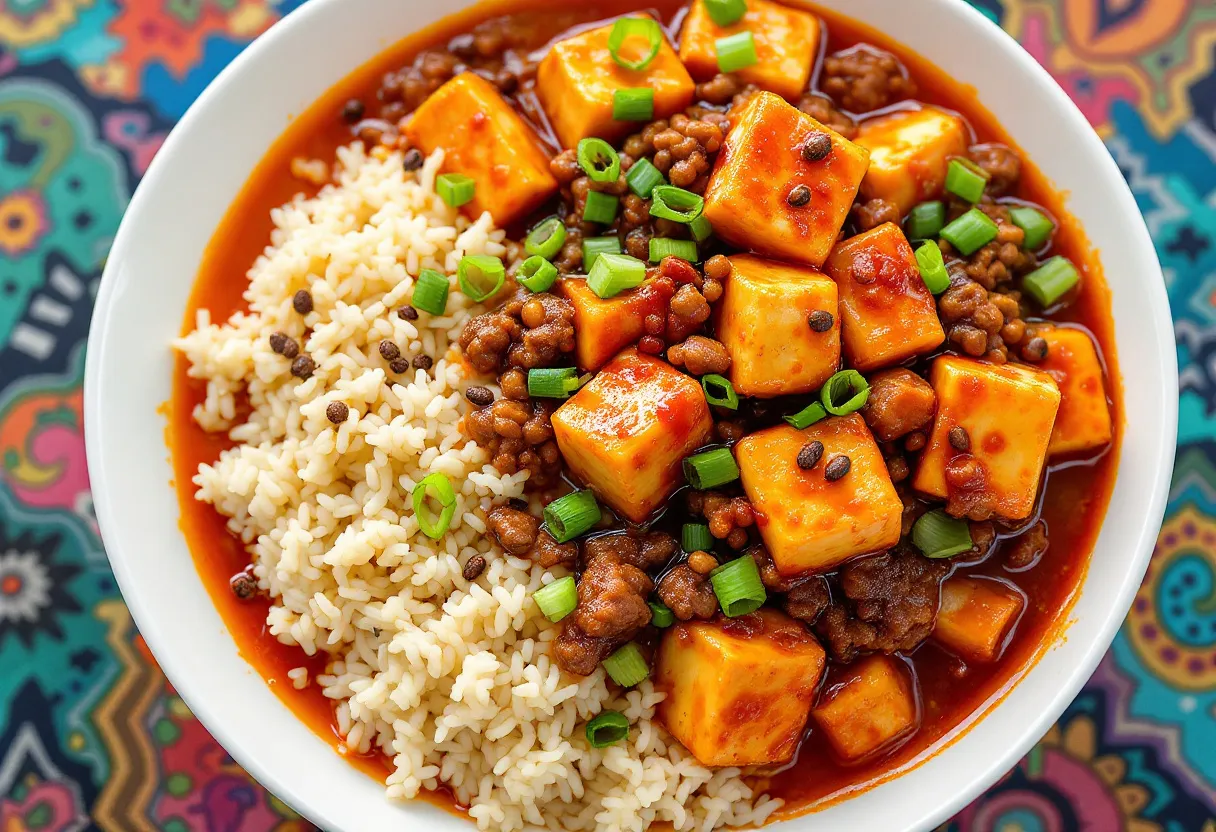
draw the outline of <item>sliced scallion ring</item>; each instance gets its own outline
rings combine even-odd
[[[619,254],[621,250],[620,239],[616,236],[606,236],[598,237],[583,238],[583,265],[585,273],[589,274],[594,268],[596,262],[602,254]]]
[[[486,255],[465,255],[460,261],[458,267],[458,279],[461,290],[470,300],[480,303],[494,296],[503,287],[505,280],[505,267],[499,258]]]
[[[619,121],[638,121],[647,122],[653,120],[654,108],[654,89],[650,87],[619,89],[614,91],[613,108],[613,119]]]
[[[557,268],[550,262],[539,255],[533,255],[525,260],[518,268],[516,274],[516,281],[534,293],[544,292],[553,286],[558,276]]]
[[[651,601],[647,603],[651,610],[652,617],[650,623],[657,628],[662,629],[669,627],[674,623],[674,615],[672,611],[661,602]]]
[[[823,405],[819,402],[813,402],[797,413],[789,415],[783,417],[783,420],[795,428],[801,430],[827,417],[827,412]]]
[[[533,594],[533,598],[541,611],[551,622],[556,623],[560,621],[574,610],[578,601],[576,583],[573,577],[565,576],[539,589]]]
[[[704,199],[700,195],[672,185],[662,185],[654,188],[651,195],[652,199],[650,215],[656,217],[684,224],[690,224],[700,217],[704,208]]]
[[[667,181],[662,173],[647,159],[643,157],[635,162],[626,174],[626,181],[631,191],[636,195],[644,199],[649,199],[656,186],[666,184]]]
[[[923,281],[932,294],[937,295],[946,291],[950,285],[950,279],[940,248],[934,240],[925,240],[915,251],[915,258]]]
[[[821,390],[820,399],[825,410],[830,414],[837,416],[845,416],[858,410],[867,402],[870,392],[869,384],[861,374],[854,370],[844,370],[833,375]]]
[[[456,494],[447,476],[437,472],[424,477],[414,488],[411,495],[413,511],[420,529],[430,538],[439,539],[446,533],[454,516],[456,508]],[[437,517],[428,504],[428,497],[438,502],[442,508]]]
[[[948,516],[943,510],[934,510],[921,515],[913,525],[911,534],[914,545],[928,558],[947,558],[969,551],[973,545],[967,521]]]
[[[738,479],[740,472],[730,448],[716,448],[684,458],[683,467],[686,478],[692,487],[698,490],[710,489]]]
[[[756,64],[759,60],[754,37],[752,31],[743,31],[735,34],[717,39],[715,43],[717,54],[717,61],[720,72],[725,73],[732,73]]]
[[[649,668],[645,658],[640,649],[635,643],[631,642],[626,644],[604,659],[603,664],[608,675],[619,685],[626,688],[635,686],[649,676]]]
[[[581,168],[592,181],[599,183],[614,183],[619,179],[621,165],[620,157],[612,146],[602,139],[596,138],[585,138],[579,141],[577,148],[577,160]]]
[[[598,256],[587,278],[587,286],[599,297],[605,299],[611,298],[623,291],[640,285],[645,281],[646,264],[630,255],[605,253]]]
[[[760,608],[765,602],[767,596],[755,560],[749,555],[745,554],[710,571],[710,582],[726,617],[736,617],[748,614]]]
[[[1064,256],[1054,256],[1043,263],[1023,279],[1023,289],[1044,307],[1049,307],[1055,304],[1080,282],[1080,275],[1075,266]]]
[[[622,17],[615,22],[608,39],[608,47],[612,58],[619,65],[625,68],[635,70],[645,70],[658,54],[663,42],[663,33],[657,21],[649,17]],[[636,54],[640,54],[641,58],[630,58]],[[636,43],[636,39],[641,39],[643,43]]]
[[[415,283],[411,306],[436,316],[445,314],[449,291],[448,278],[441,273],[432,269],[422,269]]]
[[[528,371],[527,381],[528,391],[531,397],[565,399],[581,385],[576,368],[533,368]]]
[[[614,711],[603,711],[587,723],[585,731],[588,742],[595,748],[604,748],[615,744],[627,739],[629,731],[629,721],[624,715]]]
[[[709,551],[713,545],[713,539],[708,525],[701,523],[690,523],[682,525],[681,540],[683,550],[688,553],[699,551]]]
[[[538,256],[551,261],[561,250],[567,235],[566,229],[561,219],[555,216],[550,216],[540,222],[530,230],[525,240],[525,251],[530,255]]]
[[[739,398],[730,381],[721,375],[715,374],[709,374],[702,377],[702,386],[707,402],[712,405],[732,410],[737,410],[739,403]]]
[[[1054,222],[1042,212],[1035,208],[1027,206],[1018,206],[1010,209],[1010,217],[1012,222],[1024,232],[1023,248],[1029,251],[1037,251],[1043,247],[1051,237],[1055,227]]]
[[[588,531],[601,520],[601,511],[593,493],[588,490],[580,490],[565,495],[551,502],[545,507],[543,512],[546,528],[558,543],[564,543]]]
[[[948,163],[945,185],[945,190],[972,204],[977,203],[982,197],[990,175],[971,160],[962,158],[954,158]]]
[[[699,256],[696,242],[689,240],[681,240],[666,238],[652,237],[649,243],[649,262],[654,263],[660,263],[665,257],[672,256],[693,263],[698,262]]]

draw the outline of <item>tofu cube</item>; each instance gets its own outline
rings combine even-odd
[[[968,131],[960,117],[929,107],[917,110],[901,111],[864,122],[860,127],[854,141],[870,152],[870,164],[860,188],[863,199],[882,199],[896,204],[902,216],[919,202],[939,198],[943,193],[949,158],[956,156],[965,156],[968,148]]]
[[[914,253],[900,228],[890,222],[836,244],[824,269],[839,287],[844,355],[852,368],[864,372],[899,363],[937,348],[945,339],[934,298],[920,275]]]
[[[796,98],[806,90],[812,67],[817,57],[820,37],[820,24],[813,14],[768,0],[748,0],[746,13],[738,22],[725,27],[717,26],[709,15],[703,2],[691,3],[681,34],[679,56],[692,76],[699,81],[709,80],[718,73],[716,40],[748,30],[753,34],[757,58],[756,63],[734,73],[741,82],[755,85],[785,98]]]
[[[656,713],[665,726],[704,766],[739,766],[788,762],[801,738],[825,663],[825,651],[803,625],[773,609],[765,608],[753,614],[734,619],[719,618],[712,621],[680,623],[665,632],[656,661],[655,687],[668,695],[658,706]]]
[[[641,129],[644,125],[638,122],[614,120],[613,115],[614,92],[619,89],[646,87],[654,90],[654,119],[663,119],[683,110],[692,102],[695,85],[676,53],[664,37],[657,55],[645,70],[632,70],[615,63],[607,44],[614,24],[609,24],[555,42],[538,67],[536,89],[539,99],[558,138],[565,148],[574,148],[581,139],[593,136],[613,142]]]
[[[719,237],[739,247],[818,268],[825,261],[850,210],[868,164],[869,150],[854,144],[772,93],[762,92],[754,96],[735,117],[719,155],[705,195],[704,214]],[[819,162],[804,161],[800,149],[814,132],[828,133],[832,141],[831,153]],[[792,190],[801,184],[810,189],[810,201],[798,207],[786,200]]]
[[[635,343],[645,335],[644,320],[648,314],[667,315],[667,309],[662,296],[643,287],[626,291],[607,299],[601,298],[588,287],[585,279],[566,277],[558,282],[557,291],[573,304],[576,345],[575,354],[578,367],[584,371],[594,372],[598,370],[624,348]]]
[[[1048,448],[1049,455],[1087,451],[1107,445],[1112,439],[1112,420],[1105,390],[1103,368],[1091,337],[1083,330],[1065,327],[1036,327],[1036,333],[1048,342],[1047,358],[1037,365],[1054,378],[1061,390],[1061,403]]]
[[[736,444],[735,453],[744,489],[757,515],[757,527],[778,571],[785,576],[830,570],[851,557],[884,550],[896,544],[900,538],[903,507],[888,474],[881,452],[860,414],[828,418],[801,431],[784,424],[753,433]],[[802,470],[795,461],[802,447],[816,439],[824,444],[823,460],[811,470]],[[850,458],[850,469],[844,477],[832,483],[824,477],[825,465],[842,453]]]
[[[556,441],[569,469],[596,493],[597,497],[627,519],[636,523],[646,520],[683,481],[682,460],[709,440],[713,424],[701,384],[663,361],[628,350],[621,353],[553,414],[552,421]]]
[[[428,155],[439,147],[445,150],[444,171],[467,175],[475,181],[474,198],[461,209],[473,220],[487,210],[498,226],[503,227],[525,216],[556,193],[559,185],[549,169],[550,157],[542,148],[535,132],[502,97],[494,86],[475,74],[466,72],[445,83],[419,107],[404,129],[411,144]]]
[[[737,392],[744,395],[766,397],[815,391],[838,369],[841,354],[838,291],[834,282],[813,269],[789,265],[748,255],[730,256],[732,271],[725,284],[716,327],[717,336],[731,357],[730,379]],[[808,316],[814,311],[827,311],[833,315],[833,327],[823,332],[814,332],[808,324]]]
[[[1025,606],[1025,598],[1017,589],[1003,581],[995,579],[955,576],[942,584],[940,605],[932,637],[952,652],[969,661],[987,663],[995,661],[999,658],[1008,636]]]
[[[845,667],[839,679],[833,679],[812,711],[812,715],[837,753],[847,762],[856,762],[889,745],[914,730],[919,722],[919,714],[911,679],[904,665],[893,657],[877,654],[859,660]]]
[[[947,481],[947,465],[961,456],[975,459],[981,475],[972,487],[978,508],[967,515],[978,521],[992,516],[1013,521],[1027,518],[1033,510],[1048,446],[1061,398],[1059,388],[1050,375],[1021,365],[995,365],[956,356],[943,356],[935,360],[929,378],[939,401],[934,426],[913,480],[913,487],[925,494],[946,500],[953,490]],[[967,432],[970,442],[970,454],[961,454],[951,446],[946,435],[957,425]]]

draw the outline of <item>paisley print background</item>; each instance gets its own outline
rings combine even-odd
[[[117,593],[92,516],[81,417],[82,360],[91,304],[110,241],[132,191],[176,119],[216,73],[260,33],[302,0],[0,0],[0,831],[103,829],[125,832],[285,832],[312,828],[247,776],[203,730],[158,670]],[[1182,377],[1180,443],[1168,514],[1150,571],[1117,641],[1090,683],[1048,735],[1004,780],[942,828],[960,832],[1216,832],[1216,3],[1211,0],[971,0],[1046,66],[1092,121],[1127,178],[1156,241],[1172,301]]]

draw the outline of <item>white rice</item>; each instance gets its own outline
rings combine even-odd
[[[422,789],[450,788],[482,830],[642,830],[662,820],[683,831],[762,824],[781,803],[753,791],[739,769],[705,769],[653,719],[661,695],[647,681],[625,694],[607,684],[602,669],[586,679],[561,673],[549,655],[556,632],[530,599],[534,590],[566,573],[505,555],[486,531],[486,510],[524,492],[526,474],[502,476],[489,465],[486,452],[459,433],[464,377],[455,340],[475,307],[453,286],[446,316],[408,322],[392,312],[410,299],[414,276],[425,266],[453,275],[463,254],[505,255],[504,232],[494,228],[488,214],[471,224],[433,194],[442,153],[433,154],[417,174],[404,173],[400,153],[366,155],[358,144],[339,150],[333,182],[312,199],[299,198],[275,211],[272,244],[249,271],[248,311],[216,325],[202,309],[195,330],[174,344],[189,358],[191,376],[207,380],[207,398],[193,415],[202,428],[227,432],[238,444],[196,474],[197,498],[215,505],[250,551],[259,585],[274,599],[267,625],[280,642],[329,657],[328,672],[311,679],[302,666],[288,674],[296,688],[317,683],[335,703],[337,724],[349,749],[362,754],[377,748],[392,759],[386,792],[394,799],[411,799]],[[458,508],[449,531],[437,542],[420,533],[408,498],[415,483],[431,472],[445,473],[457,492]],[[622,711],[632,723],[628,742],[594,750],[585,739],[585,722],[603,710]],[[290,362],[270,349],[268,339],[276,330],[303,339],[303,350],[317,362],[313,377],[301,382],[289,373]],[[424,352],[436,360],[433,369],[393,377],[376,347],[383,338],[398,344],[407,359]],[[475,583],[464,580],[461,566],[476,554],[490,563]],[[298,289],[310,290],[315,309],[303,318],[291,308]],[[325,417],[328,403],[348,404],[349,418],[336,427]],[[237,424],[237,397],[247,393],[252,412]]]

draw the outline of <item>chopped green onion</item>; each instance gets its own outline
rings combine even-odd
[[[833,375],[820,391],[821,403],[827,412],[836,416],[845,416],[858,410],[867,402],[870,392],[869,384],[861,374],[854,370],[844,370]]]
[[[636,195],[644,199],[649,199],[656,186],[666,184],[667,181],[662,173],[647,158],[641,158],[633,164],[626,175],[626,181],[631,191]]]
[[[595,191],[589,191],[586,196],[584,210],[582,217],[583,221],[605,225],[609,225],[615,220],[620,202],[619,198],[613,195]]]
[[[505,281],[505,267],[499,258],[486,255],[467,255],[461,258],[458,267],[458,280],[462,292],[474,302],[482,302],[496,294],[502,287]]]
[[[949,289],[950,279],[940,248],[934,240],[926,240],[915,250],[915,256],[920,274],[925,284],[932,294],[937,295]]]
[[[760,608],[766,600],[766,593],[755,560],[746,554],[716,568],[710,572],[710,582],[726,617],[736,617],[748,614]]]
[[[577,369],[573,368],[534,368],[528,370],[527,385],[529,394],[534,397],[565,399],[580,386]]]
[[[674,614],[670,609],[660,602],[651,601],[647,603],[651,610],[652,617],[650,623],[657,628],[662,629],[669,627],[674,623]]]
[[[585,138],[579,141],[577,148],[577,161],[582,169],[592,181],[599,183],[613,183],[618,180],[620,173],[620,158],[615,149],[604,140],[597,138]]]
[[[703,4],[708,15],[718,27],[727,27],[737,22],[746,14],[747,6],[745,0],[702,0]]]
[[[629,722],[625,716],[615,711],[603,711],[586,724],[586,738],[593,748],[602,748],[610,746],[627,739],[629,731]]]
[[[647,122],[653,120],[654,110],[654,89],[649,87],[643,88],[619,89],[614,91],[613,104],[613,119],[619,121],[640,121]]]
[[[927,558],[948,558],[970,550],[973,543],[967,522],[950,516],[941,510],[933,510],[922,515],[914,522],[911,533],[913,542]]]
[[[1038,251],[1046,244],[1055,228],[1054,222],[1042,212],[1034,208],[1026,206],[1010,208],[1010,216],[1013,223],[1024,231],[1023,248],[1030,251]]]
[[[588,490],[578,490],[563,496],[549,503],[543,511],[546,528],[558,543],[564,543],[588,531],[601,520],[601,512],[593,493]]]
[[[708,525],[699,523],[689,523],[682,526],[681,540],[683,550],[689,553],[697,551],[710,551],[714,542],[711,534]]]
[[[565,576],[541,588],[532,595],[538,607],[549,621],[556,623],[560,621],[575,609],[578,600],[576,583],[573,577]]]
[[[557,256],[564,244],[567,234],[566,229],[561,219],[555,216],[551,216],[544,219],[530,230],[525,240],[525,251],[530,255],[535,255],[550,260]]]
[[[707,451],[685,458],[683,462],[683,468],[687,480],[696,490],[706,490],[736,480],[740,474],[737,464],[730,449],[722,447]]]
[[[642,261],[629,255],[604,253],[597,257],[587,279],[587,285],[598,297],[605,299],[613,297],[623,291],[640,285],[645,281],[646,265]]]
[[[415,284],[411,305],[415,308],[437,316],[445,314],[449,291],[448,278],[441,273],[432,269],[421,269]]]
[[[689,240],[679,240],[664,238],[652,237],[649,242],[649,262],[658,264],[664,257],[672,256],[693,263],[698,262],[699,258],[696,242]]]
[[[972,208],[943,228],[940,233],[941,237],[949,242],[964,256],[968,256],[996,238],[998,231],[996,223],[978,208]]]
[[[955,158],[950,160],[947,170],[945,185],[946,191],[957,196],[970,203],[976,203],[981,199],[990,175],[969,159]]]
[[[473,199],[475,192],[475,181],[464,174],[449,173],[440,175],[436,178],[435,185],[436,191],[446,205],[455,208],[465,205]]]
[[[946,212],[944,203],[940,201],[931,201],[921,203],[913,207],[908,216],[906,228],[908,239],[913,240],[935,238],[940,232],[945,223]]]
[[[699,243],[703,242],[709,238],[713,233],[712,227],[708,219],[702,214],[690,223],[689,230],[692,237]]]
[[[649,17],[625,17],[617,20],[609,36],[608,43],[609,52],[616,63],[624,68],[636,70],[645,70],[659,53],[663,40],[663,34],[657,21]],[[626,42],[634,38],[645,38],[645,48],[640,59],[630,60],[623,52]]]
[[[739,403],[739,398],[730,381],[721,375],[715,374],[707,374],[702,379],[702,386],[707,402],[712,405],[732,410],[737,410]]]
[[[704,208],[704,199],[699,195],[672,185],[662,185],[653,188],[650,215],[659,218],[666,219],[685,224],[691,223],[701,216]]]
[[[583,238],[583,264],[585,273],[590,273],[593,268],[598,257],[603,254],[617,254],[621,253],[620,241],[617,236]]]
[[[801,430],[827,417],[827,412],[820,402],[813,402],[797,413],[783,417],[783,420],[795,428]]]
[[[720,72],[725,73],[732,73],[756,64],[758,59],[753,33],[749,31],[744,31],[736,34],[721,38],[716,40],[717,61]]]
[[[516,271],[516,281],[534,293],[544,292],[551,288],[558,276],[557,268],[550,262],[539,255],[533,255],[525,260]]]
[[[649,676],[649,668],[645,658],[640,649],[635,643],[629,642],[603,660],[604,668],[611,679],[619,685],[626,688],[635,686]]]
[[[430,538],[439,539],[446,533],[454,516],[456,508],[456,495],[448,478],[444,474],[436,472],[425,477],[415,485],[411,495],[414,514],[420,529]],[[438,501],[442,509],[437,518],[426,501],[428,497]]]
[[[1047,260],[1038,268],[1023,279],[1023,289],[1033,297],[1042,307],[1049,307],[1057,302],[1080,281],[1080,275],[1074,265],[1066,257],[1056,256]]]

